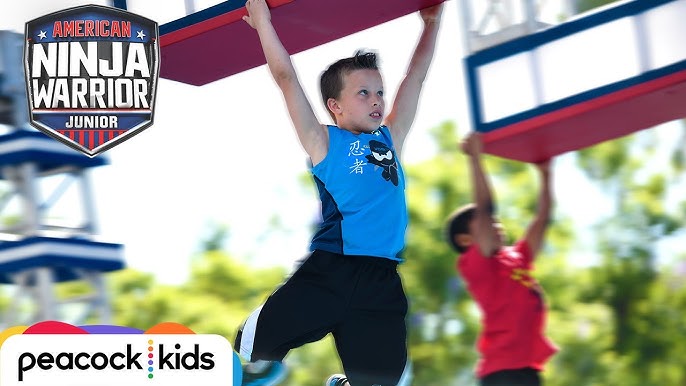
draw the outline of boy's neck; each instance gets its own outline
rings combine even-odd
[[[344,125],[339,123],[340,122],[335,122],[335,126],[342,130],[348,131],[353,134],[357,135],[362,134],[371,134],[375,132],[380,129],[382,125],[380,126],[376,129],[369,132],[365,131],[357,130],[350,129],[349,126]]]

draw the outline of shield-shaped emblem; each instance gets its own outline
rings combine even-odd
[[[31,125],[56,139],[92,157],[135,135],[152,124],[159,69],[159,35],[157,23],[141,16],[119,9],[95,5],[89,5],[66,9],[26,22],[24,53],[25,75]]]

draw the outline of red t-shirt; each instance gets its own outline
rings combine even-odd
[[[522,240],[513,246],[501,248],[493,257],[489,258],[482,255],[474,244],[458,258],[457,267],[467,285],[467,288],[483,313],[483,327],[477,343],[477,348],[481,354],[476,370],[477,375],[481,378],[490,373],[501,370],[529,367],[542,371],[544,363],[558,350],[544,335],[546,309],[541,288],[531,274],[533,256],[527,243]]]

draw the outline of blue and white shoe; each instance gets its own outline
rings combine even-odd
[[[335,374],[331,376],[330,376],[325,383],[325,386],[349,386],[348,380],[346,376],[342,374]]]
[[[272,386],[280,384],[286,377],[287,373],[287,368],[283,363],[275,361],[260,361],[264,363],[253,363],[243,366],[243,377],[241,385],[244,386]]]

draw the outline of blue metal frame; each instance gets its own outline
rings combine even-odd
[[[53,269],[56,283],[78,279],[77,269],[86,269],[101,272],[109,272],[123,269],[125,265],[123,258],[123,245],[114,243],[100,242],[86,239],[72,238],[61,238],[41,236],[33,236],[21,240],[0,242],[0,254],[15,249],[27,247],[43,243],[58,244],[67,248],[75,246],[86,248],[93,248],[92,257],[73,257],[61,252],[59,247],[53,250],[31,256],[18,259],[3,261],[0,265],[0,284],[9,284],[13,282],[10,274],[38,267],[49,267]],[[103,259],[98,253],[104,248],[115,253],[118,257],[111,259]]]
[[[686,60],[658,69],[652,70],[631,78],[603,86],[519,113],[484,124],[481,112],[482,100],[477,74],[478,67],[519,53],[528,52],[545,44],[603,24],[627,17],[636,15],[657,7],[678,0],[634,0],[588,15],[530,35],[514,39],[499,45],[485,49],[465,58],[464,63],[471,111],[475,131],[488,132],[508,125],[547,113],[588,100],[681,71],[686,70]]]
[[[0,136],[0,144],[5,145],[10,145],[14,142],[20,144],[27,140],[34,141],[44,141],[50,146],[43,148],[36,148],[29,146],[5,146],[8,150],[0,152],[0,165],[15,165],[27,162],[36,162],[39,172],[49,171],[63,166],[70,165],[82,168],[89,168],[109,164],[108,158],[103,156],[99,157],[91,158],[64,145],[53,139],[41,132],[30,130],[20,129],[10,133]],[[53,146],[56,150],[48,150]],[[0,175],[0,179],[4,178]]]
[[[208,8],[198,11],[186,16],[161,25],[159,27],[159,33],[162,35],[202,22],[209,19],[244,7],[246,2],[245,0],[227,0]]]
[[[642,74],[600,87],[549,103],[541,105],[535,108],[503,118],[486,123],[481,121],[480,110],[480,101],[478,101],[478,119],[475,123],[478,131],[483,132],[487,132],[548,113],[570,106],[615,92],[660,78],[681,71],[686,71],[686,59],[671,65],[654,70],[648,71]]]

